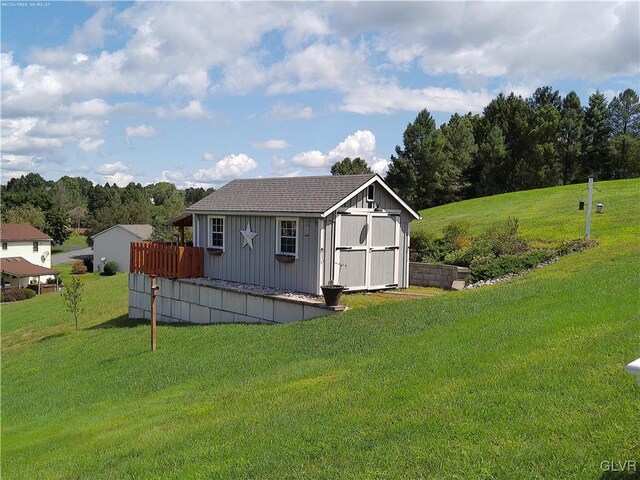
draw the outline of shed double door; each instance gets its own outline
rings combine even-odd
[[[398,283],[399,239],[400,230],[399,225],[399,215],[386,213],[368,212],[359,212],[355,213],[340,213],[337,222],[335,259],[336,283],[346,286],[345,290],[371,290],[396,287]]]

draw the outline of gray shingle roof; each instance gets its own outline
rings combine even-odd
[[[374,177],[375,174],[361,175],[296,177],[288,177],[257,179],[242,179],[232,181],[189,207],[188,211],[242,212],[323,213]]]
[[[150,237],[153,232],[153,227],[148,224],[119,224],[119,226],[142,239],[146,240]]]

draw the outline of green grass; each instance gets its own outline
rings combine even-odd
[[[65,252],[72,249],[68,247],[72,247],[87,248],[87,237],[83,235],[79,235],[74,232],[72,232],[70,237],[61,245],[58,245],[52,248],[52,254],[55,254]]]
[[[374,302],[338,316],[282,326],[237,325],[159,326],[157,353],[148,352],[149,326],[126,318],[126,274],[111,277],[84,275],[88,305],[77,334],[58,293],[2,307],[2,478],[7,479],[68,478],[97,479],[132,478],[314,478],[472,478],[609,478],[599,469],[602,460],[640,460],[640,389],[623,367],[639,355],[639,201],[640,180],[598,184],[606,196],[605,214],[594,219],[594,233],[601,245],[501,285],[408,301]],[[550,205],[578,202],[573,186],[485,199],[490,215],[486,216],[478,199],[423,212],[423,227],[437,229],[455,217],[472,217],[478,225],[516,213],[528,238],[579,238],[583,219],[577,211],[549,210]]]

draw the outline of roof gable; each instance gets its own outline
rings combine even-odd
[[[92,239],[96,237],[112,230],[116,228],[120,228],[137,237],[142,240],[146,240],[150,237],[153,232],[153,227],[148,224],[117,224],[115,225],[95,234],[91,237]]]
[[[0,240],[4,242],[13,241],[47,240],[51,241],[53,239],[43,232],[29,224],[18,224],[2,223],[0,226]]]

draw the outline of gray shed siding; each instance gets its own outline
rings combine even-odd
[[[276,216],[224,215],[225,219],[224,235],[225,251],[220,255],[205,253],[204,272],[206,277],[314,294],[320,294],[318,263],[319,239],[319,218],[298,217],[297,251],[298,257],[293,263],[280,263],[275,258],[276,253],[277,229]],[[196,245],[205,247],[209,246],[208,214],[197,214],[195,217],[197,233]],[[248,221],[252,231],[259,233],[253,240],[253,250],[248,246],[242,247],[243,238],[240,231],[246,228]]]
[[[380,185],[376,184],[374,195],[374,200],[382,210],[394,210],[400,212],[399,219],[400,228],[399,243],[398,274],[398,287],[403,288],[408,287],[408,270],[410,223],[413,217],[403,208],[401,204]],[[322,253],[323,273],[323,285],[335,277],[337,267],[334,263],[336,242],[335,233],[338,210],[328,216],[325,220],[324,237],[324,249]],[[367,191],[366,189],[344,203],[337,209],[349,208],[368,209]],[[374,231],[373,246],[383,241],[389,237],[385,232],[378,232]],[[359,232],[341,232],[341,237],[358,238]],[[374,285],[378,275],[372,272],[371,281]],[[388,260],[384,254],[379,254],[385,259],[380,261],[385,264]]]

